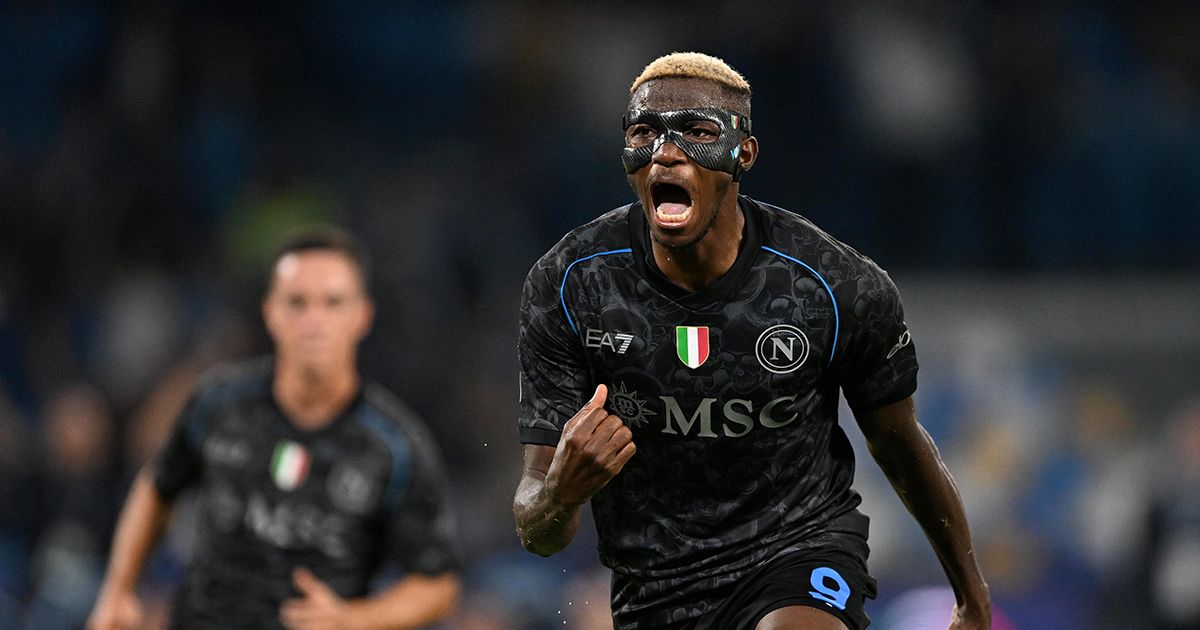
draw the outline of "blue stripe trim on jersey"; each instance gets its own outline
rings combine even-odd
[[[202,415],[199,409],[193,409],[187,421],[188,423],[186,433],[186,444],[197,453],[201,453],[204,433],[207,428],[207,415]]]
[[[241,377],[236,380],[213,385],[200,392],[189,412],[186,434],[187,444],[197,452],[201,450],[209,419],[217,409],[233,400],[250,395],[259,395],[265,390],[269,396],[269,381],[252,377]]]
[[[406,486],[410,459],[407,441],[396,427],[376,409],[369,405],[364,405],[359,413],[354,414],[355,418],[366,427],[379,435],[391,453],[392,459],[392,469],[384,496],[385,503],[391,505],[393,501],[398,500]]]
[[[569,324],[575,333],[579,334],[578,328],[571,317],[565,301],[565,285],[572,267],[581,262],[600,256],[623,253],[632,253],[632,248],[625,248],[623,249],[600,252],[575,260],[566,267],[560,287],[560,301]]]
[[[807,264],[798,259],[783,253],[763,244],[762,249],[801,265],[814,275],[821,283],[830,296],[833,305],[835,320],[835,328],[833,341],[830,352],[828,364],[832,364],[837,345],[840,328],[840,321],[839,312],[836,299],[830,286],[822,276],[817,271]]]

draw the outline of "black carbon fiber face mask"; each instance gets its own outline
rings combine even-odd
[[[623,116],[623,128],[627,131],[635,125],[645,125],[654,131],[627,141],[638,146],[627,146],[623,151],[622,159],[626,173],[630,175],[650,163],[653,155],[662,145],[669,142],[675,144],[691,159],[702,167],[731,174],[734,181],[738,181],[743,171],[739,159],[741,141],[751,134],[750,118],[737,112],[720,108],[695,108],[682,110],[660,111],[637,110],[628,112]],[[719,127],[720,133],[716,139],[710,142],[691,142],[684,138],[689,124],[698,120],[711,121]]]

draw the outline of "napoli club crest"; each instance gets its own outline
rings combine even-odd
[[[810,349],[809,341],[802,331],[792,325],[780,324],[766,329],[759,337],[756,344],[756,356],[761,366],[768,371],[777,374],[785,374],[795,371],[804,363],[808,356]]]

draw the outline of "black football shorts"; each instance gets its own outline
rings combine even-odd
[[[859,536],[850,534],[835,534],[831,544],[807,550],[785,553],[765,563],[737,585],[731,594],[716,611],[698,620],[695,630],[752,630],[761,619],[774,610],[790,606],[807,606],[828,612],[842,621],[851,630],[864,630],[871,622],[864,608],[865,600],[876,596],[876,581],[869,575],[865,562],[868,553],[867,542]]]

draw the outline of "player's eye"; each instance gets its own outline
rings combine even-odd
[[[346,299],[342,296],[331,296],[326,299],[326,306],[330,308],[336,308],[341,306],[346,303]]]
[[[289,308],[296,310],[300,310],[304,309],[306,305],[306,301],[303,296],[297,295],[292,295],[287,298],[287,304]]]
[[[629,146],[634,147],[643,146],[650,143],[657,136],[657,132],[653,127],[640,123],[630,126],[626,131],[626,141]]]
[[[706,143],[714,141],[719,137],[720,131],[716,124],[709,121],[695,121],[687,125],[684,131],[684,135],[690,140],[695,142]]]

